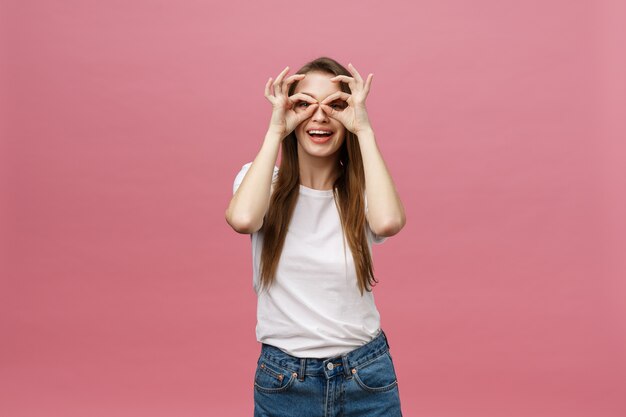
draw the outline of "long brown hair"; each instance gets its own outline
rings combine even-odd
[[[346,137],[339,150],[340,175],[333,184],[334,198],[337,205],[343,230],[352,252],[357,276],[357,281],[361,296],[364,291],[370,291],[377,281],[373,274],[372,260],[366,234],[366,220],[364,202],[365,180],[362,158],[357,136],[346,129]],[[294,130],[282,140],[282,157],[276,185],[261,229],[264,235],[260,269],[260,282],[262,288],[269,288],[275,279],[275,274],[285,241],[287,229],[297,202],[300,184],[297,139]],[[313,71],[336,75],[352,76],[348,70],[336,61],[328,57],[320,57],[306,64],[295,73],[304,74]],[[350,95],[351,91],[347,83],[339,82],[341,90]],[[290,85],[288,96],[293,95],[298,81]]]

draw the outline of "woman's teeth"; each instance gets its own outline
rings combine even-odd
[[[310,130],[306,133],[308,133],[312,136],[328,136],[332,134],[332,132],[331,131],[317,130]]]

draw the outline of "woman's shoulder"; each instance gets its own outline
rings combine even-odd
[[[236,175],[233,185],[233,194],[234,194],[251,166],[253,161],[244,164]],[[277,166],[274,166],[273,174],[272,178],[272,182],[276,181],[278,175],[279,169]]]
[[[240,169],[238,174],[236,175],[245,175],[245,174],[249,169],[254,161],[250,161],[250,162],[245,163]],[[278,173],[279,169],[278,166],[274,166],[274,174]]]

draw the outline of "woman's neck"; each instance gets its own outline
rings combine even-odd
[[[299,158],[299,163],[300,183],[306,187],[318,190],[327,190],[332,189],[335,181],[339,175],[340,171],[339,168],[338,157],[322,158],[307,156],[309,157]]]

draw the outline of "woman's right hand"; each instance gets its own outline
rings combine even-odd
[[[278,76],[272,84],[272,77],[267,82],[265,88],[265,96],[273,107],[269,130],[273,131],[279,134],[282,140],[298,126],[303,121],[311,117],[318,106],[317,101],[312,97],[301,93],[297,93],[289,97],[287,96],[289,87],[293,82],[298,81],[304,78],[307,74],[296,74],[284,79],[284,78],[290,67],[287,66]],[[296,111],[296,106],[300,101],[304,101],[310,104],[304,111]],[[273,85],[273,93],[271,87]]]

